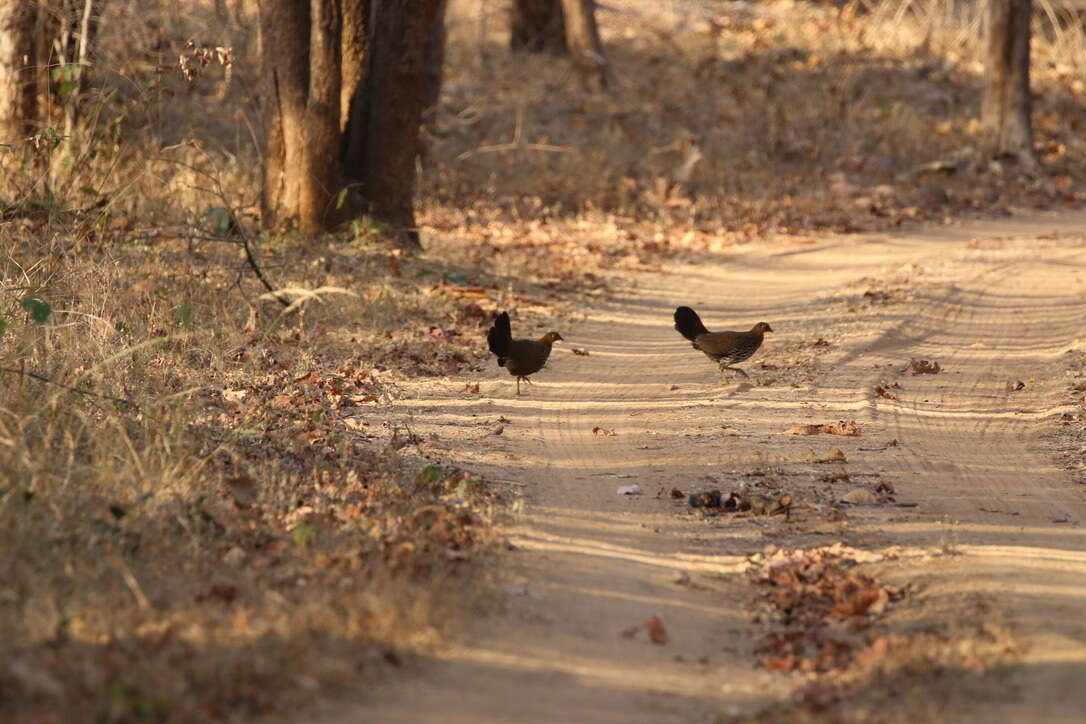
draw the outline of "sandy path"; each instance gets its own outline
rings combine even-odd
[[[524,513],[510,533],[519,551],[506,557],[500,585],[506,592],[500,614],[485,616],[462,644],[440,653],[419,674],[325,720],[396,722],[703,722],[722,711],[749,711],[788,692],[793,681],[753,669],[744,603],[751,593],[735,570],[744,557],[768,543],[819,545],[839,539],[899,554],[885,575],[919,583],[920,595],[941,618],[974,616],[978,602],[1013,626],[1028,647],[1023,657],[1008,663],[997,693],[961,698],[943,718],[967,721],[1082,721],[1086,704],[1086,532],[1086,495],[1057,464],[1042,438],[1070,401],[1063,360],[1066,350],[1086,344],[1085,215],[1001,221],[907,235],[832,239],[805,246],[763,244],[740,248],[717,264],[682,268],[638,280],[635,289],[591,311],[587,321],[562,330],[570,346],[587,348],[591,356],[559,353],[522,400],[505,377],[486,375],[481,399],[462,399],[463,380],[435,386],[401,407],[438,451],[499,478],[523,482]],[[869,508],[844,522],[700,519],[657,492],[713,485],[732,490],[751,471],[775,468],[797,493],[825,486],[802,461],[808,448],[823,450],[841,446],[854,480],[871,473],[895,484],[899,499],[921,503],[915,510]],[[756,360],[779,368],[766,371],[748,363],[755,385],[718,384],[715,369],[670,329],[670,313],[679,302],[698,306],[710,328],[769,321],[777,332]],[[780,434],[794,424],[855,418],[865,430],[861,438],[810,438]],[[665,623],[671,639],[665,647],[619,633],[655,614]],[[939,360],[943,374],[903,377],[900,369],[912,357]],[[874,385],[899,381],[896,401],[876,396]],[[645,496],[619,498],[617,485],[639,483]],[[485,434],[501,416],[509,421],[500,437]],[[886,302],[863,294],[872,289],[889,291]],[[1007,380],[1026,382],[1023,390],[1008,391]],[[834,345],[815,351],[819,337]]]

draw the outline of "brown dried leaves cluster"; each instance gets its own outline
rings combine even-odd
[[[859,560],[871,557],[863,552],[837,543],[831,546],[805,550],[787,550],[768,545],[764,553],[754,558],[749,573],[751,579],[761,590],[756,608],[755,620],[769,622],[771,627],[758,646],[761,665],[766,669],[823,672],[846,669],[876,642],[870,631],[872,624],[891,604],[903,596],[903,591],[883,584],[855,568]]]
[[[860,428],[857,422],[853,420],[840,420],[832,423],[798,425],[787,430],[786,429],[785,434],[804,435],[829,434],[843,436],[859,436],[861,433]]]

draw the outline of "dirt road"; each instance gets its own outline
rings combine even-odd
[[[959,695],[943,695],[937,703],[940,721],[1084,721],[1086,704],[1086,493],[1055,454],[1071,433],[1056,421],[1076,409],[1066,368],[1070,350],[1086,349],[1086,215],[1010,219],[913,233],[744,246],[714,260],[636,279],[633,287],[562,331],[568,343],[520,400],[510,380],[495,368],[482,377],[482,397],[463,398],[463,380],[437,383],[399,408],[443,453],[523,490],[524,512],[510,533],[517,550],[500,563],[501,611],[483,616],[461,644],[439,653],[414,678],[368,697],[365,704],[328,714],[325,720],[389,722],[706,722],[723,713],[750,713],[789,694],[797,679],[755,669],[746,603],[752,594],[737,566],[768,543],[809,547],[839,541],[888,554],[880,575],[915,587],[908,607],[916,625],[966,626],[982,616],[1009,625],[1020,647]],[[769,481],[801,498],[824,499],[876,478],[917,508],[864,508],[839,521],[813,514],[793,520],[701,518],[666,493]],[[764,319],[777,331],[748,368],[753,384],[719,383],[715,368],[671,330],[670,314],[678,303],[697,307],[710,327],[745,328]],[[856,420],[863,434],[854,438],[784,435],[795,424]],[[832,467],[852,482],[825,482],[825,468],[807,462],[809,449],[821,454],[840,446],[849,462]],[[620,635],[655,614],[670,634],[667,645],[652,645],[644,633]],[[939,361],[941,374],[912,376],[901,372],[911,357]],[[618,486],[637,483],[644,495],[619,497]],[[900,713],[937,704],[903,699]],[[897,383],[890,399],[873,390]],[[586,348],[589,356],[572,355],[569,346]],[[489,434],[502,417],[502,435]]]

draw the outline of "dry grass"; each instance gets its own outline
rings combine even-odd
[[[225,19],[206,0],[138,3],[111,3],[82,125],[14,150],[21,169],[0,179],[0,367],[28,371],[123,403],[3,372],[0,387],[0,567],[9,573],[0,584],[0,709],[33,721],[246,719],[370,681],[407,652],[437,645],[475,598],[462,590],[473,559],[496,543],[490,522],[502,503],[491,488],[468,474],[428,472],[421,479],[411,431],[387,427],[382,407],[419,376],[449,376],[477,368],[486,355],[478,333],[498,308],[511,308],[530,326],[605,288],[611,273],[649,266],[672,254],[710,253],[762,235],[875,228],[1025,204],[1050,207],[1080,201],[1084,165],[1081,37],[1063,26],[1037,41],[1038,143],[1054,174],[1035,180],[986,165],[976,152],[978,73],[975,23],[965,8],[949,18],[932,2],[827,5],[796,3],[725,4],[612,0],[599,15],[618,87],[606,95],[581,89],[562,60],[507,57],[502,4],[494,0],[453,1],[446,89],[430,137],[418,205],[428,255],[406,260],[380,245],[380,231],[363,223],[327,239],[260,238],[259,259],[278,287],[320,291],[286,313],[253,278],[237,243],[205,238],[220,207],[254,230],[259,183],[254,59],[255,9],[251,0],[230,1]],[[209,65],[191,85],[173,67],[189,42],[234,48],[232,66]],[[20,303],[30,295],[47,301],[54,312],[42,325]],[[941,172],[922,165],[949,160]]]
[[[0,638],[6,645],[0,680],[2,709],[40,721],[230,720],[293,706],[346,687],[357,688],[409,652],[437,645],[478,597],[463,590],[474,560],[500,542],[491,524],[504,503],[487,481],[458,471],[421,467],[409,430],[384,428],[382,408],[405,375],[451,373],[474,353],[454,338],[438,343],[425,325],[457,319],[457,295],[445,294],[446,282],[387,277],[385,253],[368,248],[291,256],[321,261],[293,270],[291,283],[313,289],[349,263],[352,294],[311,302],[285,316],[274,301],[245,303],[256,292],[248,278],[233,287],[239,260],[228,245],[74,245],[75,231],[43,225],[6,224],[1,315],[9,324],[0,342],[0,367],[31,370],[84,393],[5,373],[0,395],[0,538]],[[29,290],[56,310],[44,325],[32,320],[18,304]]]

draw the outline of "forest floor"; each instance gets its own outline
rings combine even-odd
[[[482,613],[446,647],[412,665],[417,675],[367,695],[365,704],[339,704],[308,712],[307,721],[486,722],[914,721],[1074,721],[1086,707],[1086,622],[1082,621],[1086,504],[1079,464],[1085,387],[1086,213],[999,219],[906,232],[745,244],[698,265],[670,265],[662,273],[632,275],[623,290],[558,324],[566,341],[522,398],[499,368],[456,378],[417,380],[394,405],[393,414],[418,435],[420,450],[519,486],[524,504],[507,532],[516,549],[496,559],[497,613]],[[673,332],[670,314],[678,303],[696,306],[710,328],[743,328],[764,319],[776,330],[747,367],[751,380],[719,382],[716,368]],[[790,516],[694,510],[685,495],[710,488],[793,496]],[[859,435],[795,434],[796,425],[855,421]],[[773,578],[772,561],[808,565],[800,580]],[[938,362],[937,374],[913,374],[906,368],[912,359]],[[842,604],[841,586],[871,597],[862,605]],[[638,484],[642,495],[618,495],[618,486]]]

